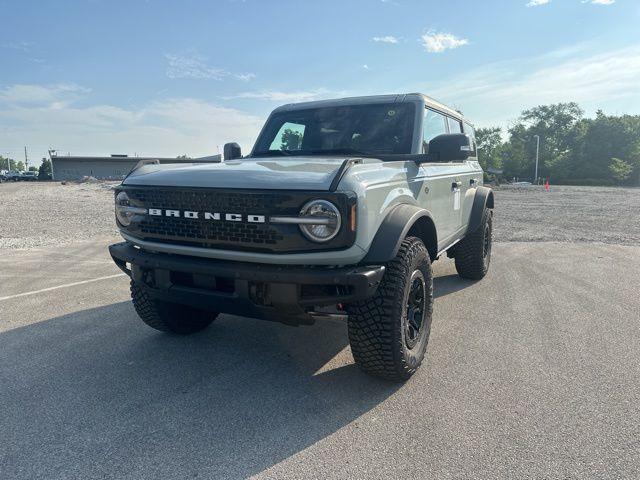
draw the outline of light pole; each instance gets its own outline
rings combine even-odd
[[[534,184],[537,184],[538,180],[538,168],[539,156],[540,136],[538,135],[534,135],[537,141],[536,150],[535,174],[534,179]]]

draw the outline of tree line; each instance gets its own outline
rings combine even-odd
[[[25,163],[22,161],[16,161],[10,158],[4,157],[0,154],[0,170],[4,170],[20,172],[25,170]],[[33,169],[35,170],[38,168],[34,167],[30,167],[29,171]]]
[[[507,180],[515,179],[534,181],[536,146],[536,136],[540,137],[539,163],[538,176],[557,184],[596,185],[617,185],[640,186],[640,115],[607,115],[599,110],[594,118],[584,118],[584,112],[577,103],[570,102],[539,106],[522,112],[516,123],[506,131],[506,141],[500,127],[478,128],[476,134],[479,151],[479,159],[484,169]]]
[[[22,161],[16,161],[10,158],[4,157],[0,154],[0,171],[21,172],[25,170],[25,163]],[[51,161],[47,158],[43,158],[39,167],[33,166],[29,166],[28,171],[38,171],[40,177],[51,175],[52,169]]]

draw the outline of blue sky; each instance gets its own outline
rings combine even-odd
[[[490,0],[486,1],[374,0],[307,1],[229,0],[137,1],[97,0],[46,2],[0,0],[0,154],[21,158],[23,146],[28,146],[32,157],[41,158],[49,147],[74,154],[203,155],[214,153],[225,141],[238,141],[246,149],[251,146],[264,119],[275,106],[288,102],[352,95],[421,91],[461,110],[479,126],[509,126],[522,109],[549,102],[578,101],[590,115],[599,108],[608,113],[640,113],[640,2],[636,0]]]

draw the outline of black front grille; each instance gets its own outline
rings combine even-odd
[[[228,222],[217,224],[199,224],[192,220],[172,218],[162,218],[158,219],[147,219],[139,223],[139,230],[146,236],[177,237],[212,245],[218,242],[230,242],[252,244],[269,244],[273,245],[285,238],[276,229],[265,226],[251,225],[234,222]]]
[[[126,186],[118,190],[125,190],[133,205],[148,209],[169,210],[199,212],[198,219],[168,216],[141,215],[136,217],[127,229],[132,235],[147,240],[202,247],[284,253],[345,248],[353,243],[355,234],[347,229],[349,222],[344,221],[341,231],[328,245],[311,242],[302,235],[297,225],[269,224],[269,216],[297,216],[303,205],[312,199],[321,198],[331,201],[338,206],[345,220],[354,201],[352,196],[341,193],[317,192],[232,190],[197,188],[141,187]],[[266,223],[251,223],[246,220],[247,215],[265,216]],[[221,214],[221,220],[204,220],[204,212]],[[242,215],[243,221],[225,221],[225,214]]]

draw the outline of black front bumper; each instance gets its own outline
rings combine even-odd
[[[334,268],[319,266],[284,266],[225,261],[145,251],[126,242],[110,245],[109,250],[115,263],[136,282],[145,286],[150,296],[158,300],[188,305],[207,310],[277,321],[290,324],[312,324],[314,308],[358,301],[371,297],[377,290],[385,270],[384,266]]]

